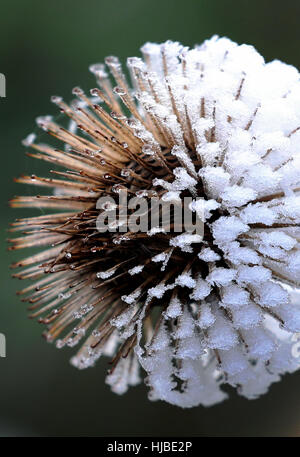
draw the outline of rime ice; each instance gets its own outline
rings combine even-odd
[[[14,206],[34,206],[64,209],[65,213],[31,219],[31,228],[43,226],[43,232],[14,240],[17,247],[49,244],[54,247],[20,263],[27,268],[19,277],[38,277],[32,300],[41,306],[33,315],[49,326],[45,337],[50,341],[59,336],[57,347],[73,346],[83,339],[83,345],[71,363],[80,368],[92,367],[101,355],[113,355],[113,366],[106,381],[114,392],[121,394],[140,381],[140,365],[145,370],[150,400],[163,400],[181,407],[210,406],[227,398],[221,385],[228,384],[236,388],[239,394],[252,399],[267,392],[269,386],[283,374],[298,369],[291,352],[290,337],[300,330],[300,300],[296,288],[300,283],[300,153],[300,90],[299,73],[295,68],[278,61],[267,63],[252,46],[236,44],[228,39],[215,36],[190,50],[171,40],[163,44],[147,43],[141,49],[143,58],[129,58],[127,63],[132,80],[132,90],[128,85],[117,57],[108,57],[105,61],[118,87],[114,87],[104,64],[90,66],[101,89],[92,89],[93,102],[78,88],[73,92],[81,100],[74,111],[59,96],[52,99],[72,120],[70,131],[62,129],[48,116],[37,119],[40,128],[51,132],[66,144],[66,152],[35,143],[36,137],[30,134],[23,143],[40,151],[37,157],[65,167],[68,171],[61,174],[62,180],[35,178],[34,184],[62,189],[62,193],[47,197],[20,197],[14,201]],[[96,208],[96,198],[119,190],[125,185],[134,195],[148,197],[151,190],[163,200],[180,204],[184,195],[192,196],[191,208],[205,224],[204,237],[188,232],[170,234],[162,227],[153,227],[140,238],[133,233],[100,235],[91,230],[91,223],[101,209]],[[28,230],[26,221],[15,224],[19,228]],[[107,112],[98,104],[99,100],[108,107]],[[71,295],[67,291],[70,286],[76,292]],[[19,180],[30,183],[30,177]]]

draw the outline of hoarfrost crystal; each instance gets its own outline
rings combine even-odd
[[[118,86],[114,88],[104,65],[98,64],[91,67],[100,87],[91,91],[93,100],[79,88],[73,91],[80,102],[67,105],[59,96],[52,99],[71,120],[70,130],[62,128],[50,117],[39,118],[37,122],[41,128],[66,144],[65,148],[55,149],[37,141],[36,135],[29,135],[23,144],[33,149],[32,156],[63,167],[66,171],[54,171],[54,179],[22,176],[17,181],[54,188],[56,192],[48,196],[16,197],[12,205],[60,209],[59,213],[18,220],[12,229],[33,232],[12,240],[13,248],[50,245],[47,249],[16,264],[25,268],[16,277],[35,279],[35,283],[19,293],[28,295],[32,315],[47,325],[46,337],[48,341],[57,340],[58,347],[84,342],[71,363],[80,368],[92,367],[101,355],[114,356],[107,382],[115,393],[123,394],[129,386],[140,383],[143,367],[152,400],[160,399],[181,407],[210,406],[227,397],[221,387],[225,384],[236,387],[239,394],[251,399],[263,394],[284,373],[296,370],[299,362],[291,355],[292,334],[300,331],[300,301],[298,291],[300,279],[300,83],[298,70],[279,61],[267,63],[252,46],[238,45],[228,39],[215,36],[191,50],[171,40],[163,44],[147,43],[142,48],[143,58],[131,58],[127,61],[133,89],[128,86],[117,57],[108,57],[105,62]],[[205,224],[203,237],[185,230],[181,234],[168,232],[162,227],[152,227],[143,234],[128,232],[120,236],[114,232],[100,233],[95,228],[96,217],[104,210],[95,204],[100,196],[112,196],[123,188],[140,197],[148,198],[152,190],[160,199],[180,205],[184,196],[192,197],[191,208]],[[116,206],[109,201],[105,206],[113,210]],[[205,199],[200,206],[198,198]]]

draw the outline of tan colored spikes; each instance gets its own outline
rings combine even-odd
[[[51,99],[69,119],[72,125],[69,130],[47,116],[36,119],[38,124],[49,136],[63,143],[64,147],[59,148],[46,145],[40,140],[27,139],[23,143],[33,151],[27,151],[28,156],[45,161],[63,169],[50,170],[55,178],[23,175],[15,180],[19,183],[32,184],[47,189],[54,189],[54,194],[16,197],[11,200],[11,206],[55,210],[56,214],[42,215],[21,219],[12,224],[11,232],[22,232],[18,238],[9,240],[13,249],[51,245],[50,248],[15,263],[12,267],[25,267],[15,277],[22,279],[33,279],[35,283],[19,291],[23,301],[29,303],[30,317],[48,326],[44,334],[48,342],[60,338],[57,342],[58,347],[76,345],[86,334],[86,341],[77,354],[78,361],[87,351],[99,353],[114,333],[112,319],[117,319],[129,307],[122,301],[121,296],[140,290],[145,301],[149,285],[165,284],[174,279],[180,268],[181,257],[168,248],[169,235],[156,235],[157,244],[149,243],[149,236],[143,233],[102,234],[96,230],[95,224],[99,211],[96,207],[98,196],[110,196],[123,189],[133,196],[152,190],[152,182],[155,177],[171,181],[174,168],[181,164],[170,152],[177,140],[165,121],[144,105],[144,111],[137,106],[118,61],[111,57],[106,61],[118,85],[114,88],[102,66],[95,66],[94,71],[101,89],[91,89],[91,96],[101,98],[98,104],[78,87],[73,89],[73,94],[77,96],[77,101],[67,104],[58,96]],[[128,336],[113,359],[111,373],[122,358],[131,357],[133,348],[136,343],[136,333]],[[158,278],[152,258],[160,251],[170,252],[172,267]],[[133,70],[135,81],[140,90],[149,90],[155,100],[159,99],[147,73]],[[148,330],[156,331],[156,317],[152,320],[152,308],[155,304],[155,297],[148,299],[144,319]],[[187,126],[189,122],[178,114],[172,92],[168,92],[178,121],[185,128],[185,140],[191,144],[193,140]],[[138,264],[144,266],[145,272],[132,278],[127,272]],[[141,308],[136,307],[128,324],[134,326],[141,314]],[[167,191],[158,189],[156,195],[160,197]],[[119,243],[124,235],[127,239],[127,244]],[[104,271],[108,277],[100,277]],[[127,108],[129,116],[124,115]]]

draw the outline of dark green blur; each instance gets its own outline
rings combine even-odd
[[[33,212],[9,209],[7,199],[18,193],[30,195],[35,189],[15,184],[12,178],[23,173],[43,173],[48,167],[25,156],[25,151],[20,142],[27,134],[36,129],[34,119],[40,114],[56,114],[56,110],[49,100],[51,95],[61,95],[67,99],[71,97],[70,90],[77,84],[88,90],[95,85],[92,75],[87,70],[89,64],[104,60],[104,56],[114,54],[122,57],[137,55],[140,46],[146,41],[178,40],[187,45],[199,43],[213,34],[225,35],[236,41],[253,44],[268,60],[278,58],[300,68],[300,32],[299,25],[300,3],[296,0],[279,1],[275,0],[106,0],[59,0],[50,1],[28,0],[2,0],[0,4],[0,72],[5,74],[7,82],[7,99],[0,99],[1,196],[0,313],[0,331],[7,337],[7,359],[0,359],[0,436],[115,436],[263,436],[300,436],[300,402],[299,391],[300,373],[288,376],[280,383],[273,385],[269,393],[256,401],[248,401],[231,392],[230,400],[209,409],[200,407],[189,410],[182,410],[160,402],[153,403],[147,400],[145,387],[141,386],[120,397],[114,395],[104,383],[106,360],[101,361],[95,368],[80,372],[68,363],[72,350],[58,350],[40,337],[42,329],[36,322],[27,319],[25,306],[14,293],[20,286],[19,281],[10,279],[9,263],[27,253],[10,253],[6,251],[7,226],[14,218]]]

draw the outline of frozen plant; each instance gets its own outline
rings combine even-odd
[[[141,374],[145,372],[151,400],[160,399],[181,407],[210,406],[227,397],[220,387],[225,384],[236,387],[239,394],[251,399],[267,392],[269,385],[279,380],[282,374],[299,368],[291,350],[291,335],[300,331],[300,309],[297,291],[300,279],[300,84],[298,70],[279,61],[267,63],[252,46],[236,44],[228,39],[215,36],[192,49],[170,41],[162,44],[146,43],[142,48],[142,58],[128,58],[127,63],[132,82],[132,89],[128,84],[117,57],[108,57],[104,63],[90,66],[100,88],[91,89],[91,97],[78,87],[73,90],[78,99],[69,106],[57,95],[51,99],[71,121],[70,128],[63,128],[49,116],[38,118],[37,123],[46,133],[65,144],[58,148],[38,142],[31,134],[23,143],[33,150],[28,155],[54,164],[53,177],[22,176],[16,181],[54,189],[54,193],[14,198],[11,206],[42,208],[59,211],[15,221],[11,230],[26,233],[11,241],[13,249],[40,245],[43,250],[15,264],[23,269],[14,276],[35,281],[20,292],[30,304],[31,315],[47,326],[45,337],[59,347],[81,345],[71,362],[80,369],[92,366],[101,355],[112,355],[112,363],[107,380],[113,391],[122,395],[129,386],[139,383]],[[115,195],[116,187],[132,194],[150,196],[153,190],[159,198],[179,204],[184,196],[193,197],[191,208],[205,220],[204,238],[187,231],[180,234],[154,228],[145,233],[98,233],[95,220],[102,210],[95,205],[99,197]],[[205,198],[204,214],[199,209],[197,197]]]

